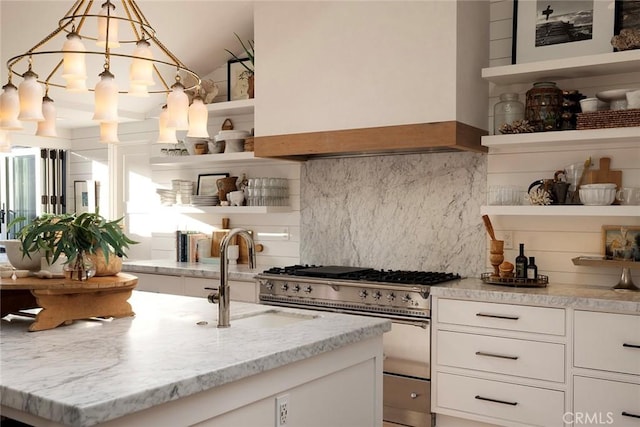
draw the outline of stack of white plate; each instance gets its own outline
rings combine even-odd
[[[162,205],[166,206],[170,206],[176,203],[176,194],[177,194],[175,190],[163,189],[156,189],[157,194],[161,195],[160,196],[160,200]]]
[[[193,192],[193,182],[188,180],[180,180],[176,179],[172,181],[172,188],[176,191],[177,195],[177,202],[183,205],[187,205],[191,204],[191,199]]]
[[[219,197],[216,195],[192,195],[191,198],[191,204],[194,206],[214,206],[219,204]]]

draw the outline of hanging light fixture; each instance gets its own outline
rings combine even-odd
[[[176,129],[188,129],[188,97],[185,92],[199,87],[201,82],[199,76],[184,65],[156,36],[156,32],[134,0],[106,0],[101,4],[92,0],[75,0],[65,15],[59,20],[55,29],[29,50],[8,60],[9,80],[0,96],[0,129],[15,130],[22,127],[20,121],[38,121],[43,132],[51,126],[43,113],[51,115],[53,104],[48,96],[43,97],[43,85],[49,88],[62,88],[73,92],[95,91],[95,103],[94,118],[101,128],[101,141],[115,141],[113,133],[118,121],[118,98],[120,94],[130,94],[136,96],[149,96],[157,94],[167,94],[168,109]],[[103,57],[104,71],[87,72],[88,57]],[[24,78],[17,89],[11,82],[12,75]],[[100,76],[96,83],[87,84],[88,76]],[[43,63],[48,65],[46,70],[38,69]],[[176,81],[171,87],[165,82]],[[45,60],[54,56],[54,62]],[[98,47],[90,48],[91,42]],[[41,80],[37,73],[45,77]],[[121,21],[125,24],[118,28]]]
[[[9,136],[9,132],[5,130],[0,130],[0,153],[6,153],[11,152],[11,145]]]
[[[48,96],[48,91],[47,91],[42,101],[42,112],[44,117],[44,121],[39,121],[37,125],[36,136],[49,137],[57,137],[56,124],[56,119],[57,115],[53,100]]]
[[[100,125],[100,143],[116,143],[120,142],[118,136],[118,122],[101,122]]]
[[[207,129],[208,115],[208,111],[201,96],[197,95],[193,99],[192,103],[188,110],[188,128],[187,137],[209,138],[209,134]]]
[[[159,134],[157,142],[158,143],[176,144],[178,143],[176,135],[176,131],[175,127],[168,127],[169,117],[169,113],[167,109],[167,105],[163,105],[159,118]]]

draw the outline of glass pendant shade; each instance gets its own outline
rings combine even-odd
[[[107,0],[103,5],[98,18],[98,32],[97,45],[101,47],[106,47],[107,33],[107,27],[108,29],[108,48],[116,48],[120,46],[118,39],[118,19],[113,19],[115,10],[115,6]],[[110,14],[110,18],[106,17]],[[111,7],[111,10],[107,9]]]
[[[100,143],[116,143],[120,142],[118,136],[118,122],[104,122],[100,124]]]
[[[132,60],[130,68],[130,85],[138,85],[153,86],[155,83],[153,76],[153,61],[152,63],[153,56],[150,48],[150,44],[145,40],[141,40],[137,42],[136,47],[133,52],[133,56],[137,57]],[[146,58],[150,60],[140,59],[140,58]]]
[[[177,144],[176,129],[168,126],[167,125],[169,118],[168,108],[164,107],[159,117],[159,134],[158,138],[157,143],[162,143]]]
[[[132,96],[139,97],[149,97],[149,94],[148,89],[146,85],[139,84],[135,84],[131,83],[129,87],[128,94]]]
[[[18,119],[18,117],[20,110],[20,103],[17,89],[13,84],[9,83],[3,87],[3,92],[0,96],[0,129],[9,130],[21,130],[23,127],[21,123]]]
[[[85,54],[76,52],[86,52],[85,47],[78,33],[72,32],[67,35],[67,38],[63,46],[63,69],[62,76],[69,85],[69,81],[78,80],[87,80]]]
[[[189,100],[187,95],[184,91],[184,87],[181,83],[176,83],[170,88],[172,89],[167,98],[167,108],[169,115],[168,126],[176,129],[177,130],[188,130],[189,127],[188,120]]]
[[[118,118],[118,87],[114,79],[114,76],[107,69],[100,74],[101,80],[96,84],[95,91],[95,107],[93,119],[94,120],[102,122],[117,122]]]
[[[192,137],[209,138],[209,134],[207,128],[208,114],[208,110],[200,96],[196,96],[188,110],[188,118],[189,126],[187,136]]]
[[[41,84],[37,81],[38,75],[29,70],[22,75],[24,79],[20,84],[18,88],[18,94],[20,101],[20,112],[17,120],[26,121],[40,121],[44,120],[42,109],[43,89]]]
[[[49,137],[57,137],[56,124],[56,111],[53,100],[46,95],[43,99],[43,104],[42,109],[45,120],[38,122],[36,132],[36,136]]]
[[[75,79],[71,80],[68,80],[66,86],[66,90],[69,92],[87,92],[88,90],[87,86],[86,85],[86,79]]]

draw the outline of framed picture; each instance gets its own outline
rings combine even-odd
[[[96,212],[98,205],[99,183],[98,181],[87,180],[83,181],[77,180],[74,183],[74,190],[75,212],[77,214],[88,212]]]
[[[197,195],[207,195],[212,196],[218,194],[217,180],[221,178],[229,177],[229,173],[216,173],[214,174],[199,174],[197,184]]]
[[[514,0],[512,59],[513,64],[612,52],[611,38],[614,34],[615,8],[615,0],[566,0],[562,1],[542,0]]]
[[[631,29],[640,30],[640,0],[615,0],[615,22],[614,31],[616,35],[619,34],[622,29]]]
[[[248,75],[248,71],[241,63],[245,63],[250,67],[250,58],[238,60],[234,59],[228,61],[227,68],[227,97],[228,101],[243,99],[248,99],[249,97],[248,91],[249,87]]]
[[[605,259],[616,260],[623,260],[640,262],[640,226],[619,226],[621,225],[611,226],[606,225],[602,227],[602,251]]]

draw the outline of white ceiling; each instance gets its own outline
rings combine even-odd
[[[146,18],[156,32],[156,37],[181,61],[202,78],[225,64],[232,57],[223,49],[227,48],[238,54],[244,52],[233,34],[237,33],[243,40],[253,39],[253,2],[241,1],[203,1],[137,0],[138,5]],[[73,5],[73,1],[0,0],[0,33],[1,85],[6,84],[8,75],[6,64],[9,58],[26,52],[57,28],[58,20],[64,16]],[[91,119],[93,112],[93,92],[82,94],[67,93],[64,89],[52,87],[48,94],[54,101],[59,115],[58,127],[68,129],[97,125]],[[156,115],[166,98],[164,94],[153,94],[148,98],[138,98],[127,95],[119,95],[119,115],[123,121],[138,120],[150,115]],[[43,81],[60,58],[55,55],[40,55],[34,57],[34,70]],[[102,70],[103,57],[96,55],[88,55],[87,68],[87,87],[94,87]],[[126,78],[119,83],[120,90],[127,89],[128,61],[112,57],[111,70],[119,82],[119,76]],[[60,33],[45,45],[46,50],[60,50],[66,33]],[[120,36],[132,36],[130,26],[120,22]],[[96,50],[94,41],[84,40],[87,50]],[[26,71],[27,61],[23,60],[17,68],[19,73]],[[128,45],[119,48],[130,55],[132,48]],[[13,83],[17,86],[22,79],[14,76]],[[104,1],[96,0],[92,11],[98,6]],[[163,55],[158,51],[153,57],[159,58]],[[159,80],[154,89],[162,87]],[[56,78],[62,84],[59,71]],[[174,81],[167,81],[169,87]],[[120,1],[113,1],[118,6]]]

